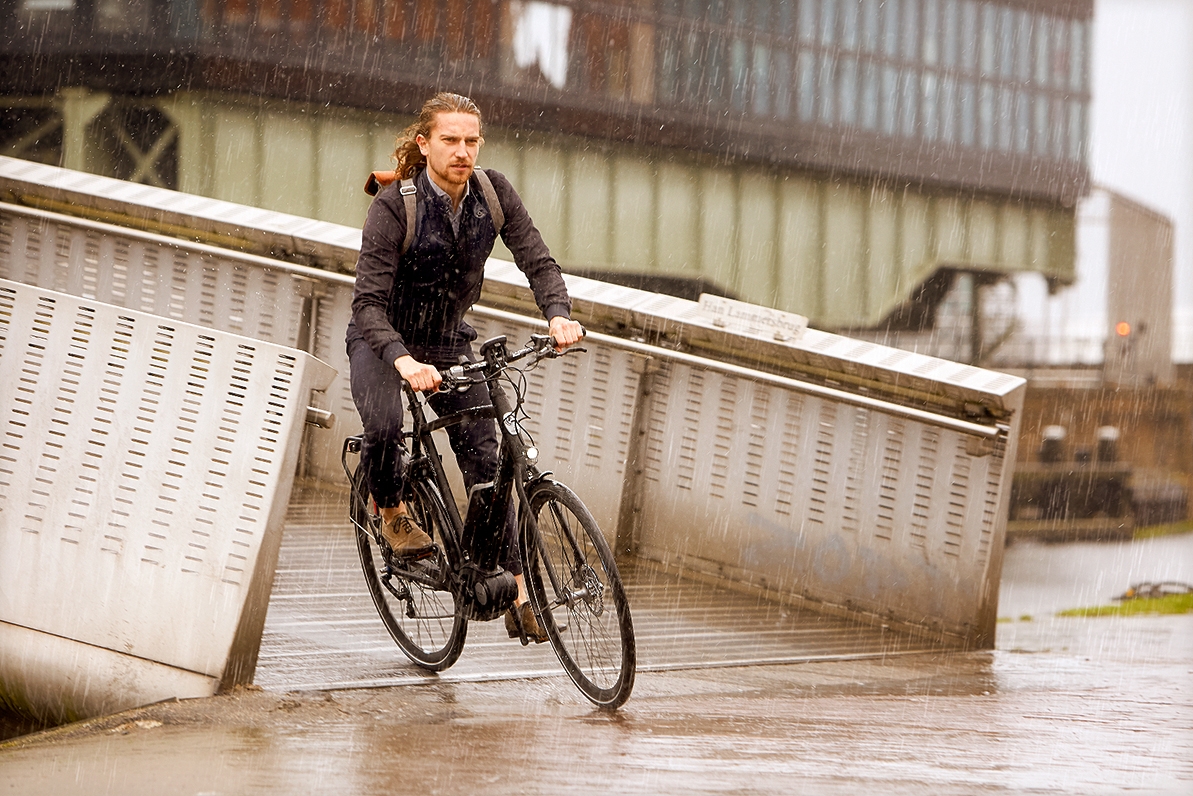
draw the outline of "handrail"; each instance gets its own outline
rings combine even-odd
[[[790,378],[619,338],[596,332],[589,332],[585,339],[637,354],[699,367],[730,375],[854,405],[983,438],[996,438],[1008,435],[1009,427],[1003,424],[988,426],[933,413]],[[546,327],[546,322],[502,310],[477,307],[472,310],[492,319]]]
[[[252,265],[286,272],[298,277],[314,280],[322,280],[351,287],[355,282],[354,277],[231,249],[173,237],[70,215],[0,201],[0,211],[74,226],[99,232],[117,235],[145,242],[241,262]]]
[[[987,426],[828,387],[632,341],[597,332],[590,332],[587,339],[629,352],[703,368],[857,406],[983,438],[1005,437],[1009,428],[1002,424]],[[214,256],[289,273],[297,277],[349,287],[355,284],[354,277],[242,252],[34,208],[0,202],[0,211],[51,221]],[[545,321],[494,308],[478,306],[471,310],[484,318],[546,327]]]

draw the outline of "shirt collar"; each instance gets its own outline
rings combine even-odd
[[[427,174],[427,181],[435,194],[440,197],[447,198],[450,210],[451,204],[451,197]],[[470,193],[470,180],[465,186],[465,190],[460,202],[460,208],[462,211],[464,201]]]

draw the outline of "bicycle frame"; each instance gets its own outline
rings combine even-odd
[[[493,379],[488,379],[491,405],[458,411],[429,422],[426,418],[425,405],[407,383],[402,383],[412,420],[412,430],[403,436],[410,441],[411,468],[424,461],[430,467],[433,479],[445,501],[456,538],[452,541],[460,555],[457,560],[465,562],[471,559],[475,551],[465,549],[464,523],[454,499],[440,455],[431,435],[436,431],[472,418],[494,418],[499,428],[498,468],[494,483],[494,500],[490,516],[494,524],[505,522],[512,496],[516,492],[523,507],[528,505],[527,489],[532,483],[549,475],[536,469],[537,451],[527,444],[513,404],[503,388]],[[482,345],[483,364],[496,373],[502,371],[510,363],[503,338],[495,338]],[[586,591],[568,591],[563,586],[563,582],[549,558],[543,557],[544,567],[557,594],[566,594],[569,603],[587,596]],[[532,513],[526,510],[521,520],[533,526],[527,539],[538,541],[538,534]],[[564,526],[568,542],[576,556],[580,555],[579,545],[570,528]],[[487,528],[491,539],[499,538],[500,528]],[[413,469],[409,477],[421,477]]]

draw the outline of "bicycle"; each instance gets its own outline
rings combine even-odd
[[[379,515],[369,496],[362,465],[349,469],[348,454],[360,454],[362,437],[346,438],[340,459],[351,484],[350,512],[365,579],[379,615],[399,647],[414,664],[432,671],[443,671],[456,662],[464,646],[469,620],[487,621],[501,616],[513,603],[517,593],[513,576],[497,565],[500,540],[511,502],[515,499],[520,556],[532,609],[568,676],[588,699],[600,707],[617,708],[629,698],[636,673],[636,649],[629,607],[614,557],[596,521],[577,495],[538,467],[538,450],[524,426],[525,373],[544,359],[560,356],[551,337],[533,334],[526,346],[510,352],[502,335],[482,344],[479,361],[457,365],[442,373],[441,390],[466,390],[481,382],[489,385],[491,404],[427,420],[424,400],[403,382],[412,428],[403,434],[406,509],[437,544],[432,557],[412,561],[391,556],[381,533]],[[470,417],[496,418],[499,431],[499,466],[494,482],[472,488],[466,518],[461,518],[431,433]],[[507,395],[500,382],[510,386],[514,399]],[[529,363],[518,369],[513,363],[529,358]]]

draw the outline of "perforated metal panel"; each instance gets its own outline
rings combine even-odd
[[[129,704],[120,671],[136,671],[165,690],[155,698],[213,693],[219,685],[251,680],[285,510],[311,390],[324,388],[334,374],[325,364],[292,349],[0,279],[0,676],[5,698],[68,717]],[[52,707],[36,703],[37,695],[56,688],[62,700]],[[45,657],[40,668],[30,668],[30,661]]]
[[[969,635],[988,595],[991,545],[997,531],[1006,447],[999,443],[986,455],[970,455],[971,438],[963,433],[744,379],[710,374],[686,365],[665,363],[656,376],[651,398],[639,555],[664,563],[714,574],[792,595],[885,616],[918,619],[955,633]]]
[[[81,224],[76,220],[48,214],[23,214],[15,207],[0,215],[0,277],[149,313],[293,347],[308,347],[301,337],[308,326],[315,281],[275,267],[262,258],[248,258],[196,245],[174,245],[160,237],[130,233],[108,225]]]

